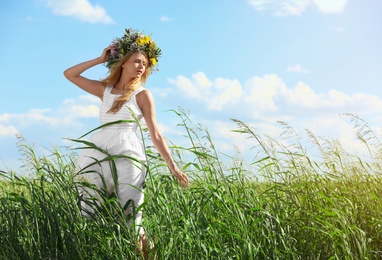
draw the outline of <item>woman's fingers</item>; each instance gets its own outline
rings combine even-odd
[[[178,181],[182,187],[186,187],[188,185],[189,181],[187,175],[182,172],[180,172],[178,178],[177,177]]]
[[[101,57],[102,61],[105,62],[107,61],[111,53],[109,52],[114,49],[115,49],[115,46],[111,45],[107,47],[103,50]]]

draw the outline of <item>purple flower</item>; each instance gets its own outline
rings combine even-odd
[[[117,49],[112,49],[111,48],[110,53],[113,58],[118,58],[119,54],[118,56],[118,52]]]

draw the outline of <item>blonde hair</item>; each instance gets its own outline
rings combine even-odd
[[[144,72],[140,78],[136,78],[132,80],[123,86],[124,91],[122,95],[115,100],[112,106],[107,113],[114,113],[118,112],[121,108],[130,98],[133,92],[143,85],[146,81],[151,72],[151,66],[148,61]],[[122,74],[122,64],[129,60],[135,52],[129,52],[125,57],[114,64],[109,68],[109,74],[106,78],[101,80],[101,83],[105,86],[113,86],[119,81]],[[146,58],[147,61],[147,55],[144,53],[142,53]]]

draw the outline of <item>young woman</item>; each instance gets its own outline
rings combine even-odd
[[[144,118],[152,141],[155,146],[167,164],[172,174],[182,186],[188,185],[188,177],[177,168],[157,124],[153,97],[149,91],[143,87],[162,52],[151,39],[151,38],[129,28],[121,38],[116,38],[111,45],[105,48],[100,57],[83,62],[65,70],[64,75],[70,81],[87,92],[100,98],[102,102],[100,109],[100,120],[102,125],[120,120],[131,120]],[[143,145],[136,132],[138,125],[136,121],[127,123],[111,124],[94,133],[88,140],[103,150],[87,149],[81,154],[78,163],[79,169],[84,169],[82,176],[89,182],[94,184],[100,188],[105,188],[110,192],[116,193],[122,205],[132,202],[125,214],[132,214],[133,207],[139,207],[143,202],[142,186],[146,176],[144,167],[137,162],[146,160]],[[89,68],[103,63],[109,68],[109,75],[103,80],[93,80],[80,75]],[[110,167],[110,161],[104,160],[107,155],[121,155],[125,157],[113,160],[116,167]],[[141,212],[133,215],[133,220],[138,227],[141,220]],[[91,213],[92,209],[83,203],[84,214]],[[85,192],[83,197],[96,195]],[[118,183],[115,183],[115,171],[118,177]]]

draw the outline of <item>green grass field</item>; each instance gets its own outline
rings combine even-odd
[[[319,153],[313,157],[300,143],[292,128],[282,123],[284,141],[280,142],[258,133],[243,122],[235,120],[237,134],[246,135],[253,144],[253,161],[246,161],[239,156],[231,157],[223,155],[216,150],[209,132],[201,127],[192,125],[185,112],[176,112],[181,120],[181,125],[190,141],[190,147],[171,146],[175,160],[191,180],[189,187],[183,189],[174,181],[164,163],[151,147],[147,144],[148,165],[148,176],[145,189],[146,201],[142,208],[144,215],[144,226],[149,238],[155,246],[153,253],[160,259],[355,259],[382,259],[382,189],[380,144],[377,138],[359,118],[353,117],[359,139],[371,151],[365,159],[348,153],[334,140],[316,137],[313,133],[308,133],[313,148]],[[33,147],[21,139],[19,145],[23,153],[24,166],[18,171],[2,171],[0,186],[0,259],[140,259],[136,252],[136,234],[125,226],[126,218],[121,207],[113,196],[107,197],[94,218],[88,219],[81,216],[78,194],[73,181],[76,157],[75,151],[63,152],[54,148],[50,156],[37,156]]]

